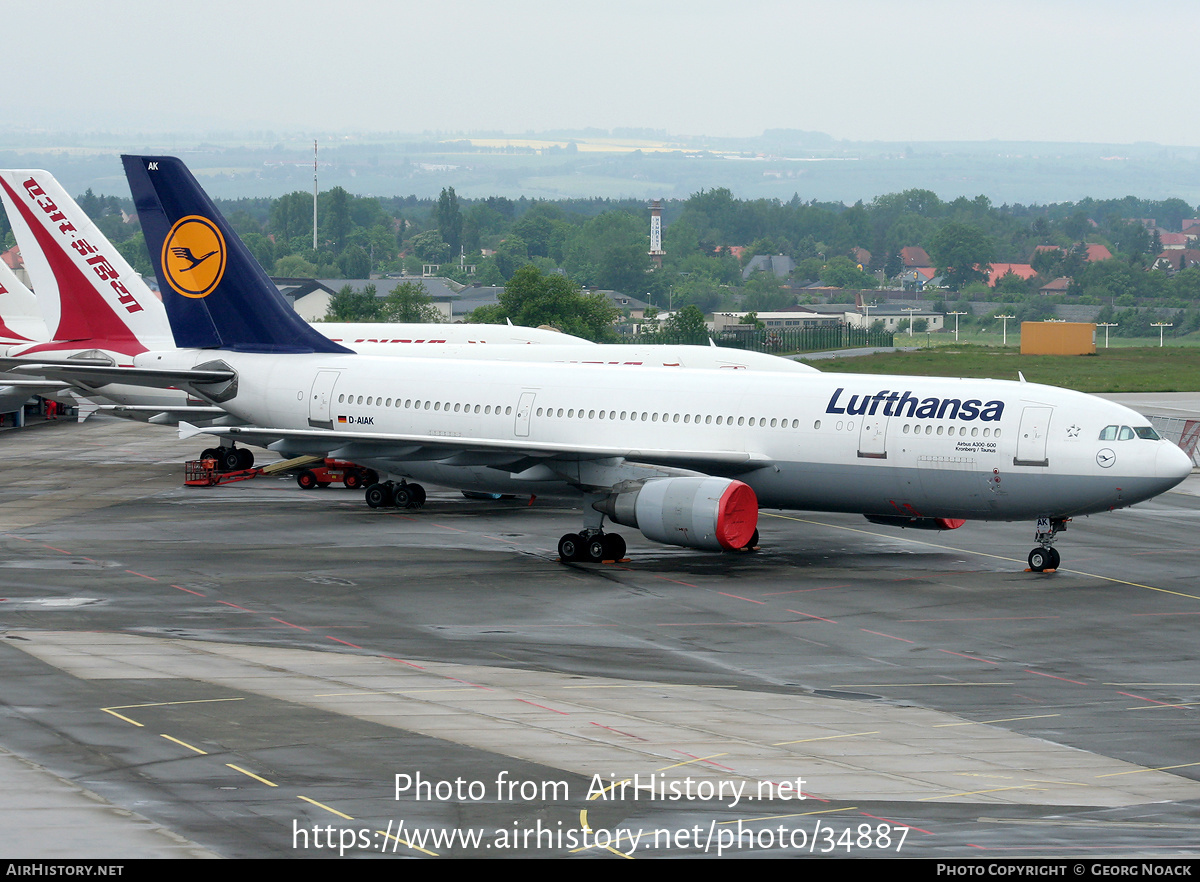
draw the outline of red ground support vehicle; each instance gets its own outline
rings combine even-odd
[[[203,459],[185,462],[185,485],[192,486],[212,486],[251,479],[264,472],[260,469],[251,468],[231,471],[222,471],[214,458],[209,457]]]
[[[296,478],[298,485],[303,489],[314,489],[326,487],[334,483],[342,482],[347,489],[360,489],[378,482],[380,476],[373,470],[364,468],[353,463],[326,458],[322,464],[313,464],[299,471]]]

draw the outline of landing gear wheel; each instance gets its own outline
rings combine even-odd
[[[384,508],[394,505],[392,490],[388,485],[381,483],[375,483],[367,488],[365,495],[365,500],[368,506],[372,508]]]
[[[363,480],[364,486],[370,486],[377,483],[380,483],[380,477],[377,471],[373,469],[366,469],[363,473]]]
[[[1034,549],[1029,553],[1028,560],[1029,568],[1034,572],[1043,572],[1047,569],[1054,568],[1051,563],[1052,557],[1052,549],[1039,548]]]
[[[1046,568],[1057,570],[1061,561],[1060,553],[1054,548],[1052,547],[1047,550],[1050,558]]]
[[[622,560],[625,556],[627,548],[625,540],[618,534],[605,534],[603,538],[605,548],[604,559],[616,561]]]
[[[219,448],[218,464],[223,471],[236,471],[241,468],[240,463],[242,459],[240,452],[237,448]]]
[[[414,496],[410,485],[404,484],[394,488],[393,493],[393,500],[396,507],[406,509],[414,507]]]
[[[569,533],[560,538],[558,548],[560,559],[564,562],[568,562],[580,560],[584,551],[584,545],[582,537],[578,534],[574,533]]]
[[[243,470],[248,470],[253,468],[255,459],[253,452],[247,448],[238,448],[237,451],[238,457],[238,469]]]
[[[202,460],[211,459],[215,460],[217,457],[217,449],[213,448],[207,448],[202,451],[199,458]]]
[[[758,547],[760,539],[759,532],[756,528],[749,541],[741,549],[745,551],[753,551]]]
[[[586,556],[588,560],[595,563],[599,563],[607,559],[605,536],[595,536],[588,540],[586,544]]]
[[[299,487],[305,490],[312,490],[317,488],[319,484],[316,474],[312,470],[305,469],[298,473],[296,480]]]
[[[409,486],[414,495],[414,503],[412,507],[419,508],[425,504],[427,497],[426,492],[422,485],[418,484],[410,484]]]
[[[359,489],[364,486],[364,478],[362,472],[351,470],[344,475],[344,484],[346,488],[352,490]]]

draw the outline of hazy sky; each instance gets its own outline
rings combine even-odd
[[[255,128],[316,134],[340,131],[465,131],[485,129],[514,133],[555,128],[650,127],[676,134],[753,135],[769,128],[798,128],[856,140],[1037,140],[1200,145],[1200,117],[1192,108],[1200,27],[1200,4],[1149,5],[1118,0],[816,0],[717,2],[690,0],[575,2],[571,0],[215,0],[193,5],[164,0],[110,0],[106,3],[27,0],[6,6],[3,18],[8,85],[0,127],[163,131]]]

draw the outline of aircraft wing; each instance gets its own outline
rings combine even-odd
[[[542,464],[614,459],[706,472],[750,471],[770,465],[770,460],[749,453],[734,451],[657,449],[635,449],[610,445],[573,445],[515,439],[444,437],[416,434],[393,434],[317,429],[290,429],[244,426],[234,426],[205,429],[181,422],[179,429],[180,438],[185,439],[196,434],[214,434],[263,446],[283,442],[289,450],[300,449],[334,455],[341,459],[385,459],[397,461],[436,461],[451,465],[491,465],[511,471]]]
[[[157,388],[165,388],[182,384],[213,384],[233,380],[237,376],[233,370],[216,368],[166,369],[117,366],[98,361],[88,362],[65,360],[30,360],[19,358],[1,358],[0,369],[6,372],[61,380],[67,383],[93,387],[111,383],[120,383]]]

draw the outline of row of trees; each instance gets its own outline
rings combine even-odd
[[[325,321],[338,322],[373,322],[434,323],[442,321],[442,315],[433,304],[424,286],[416,282],[401,282],[385,298],[379,298],[375,284],[368,284],[358,292],[348,285],[342,287],[330,300]]]
[[[1169,225],[1200,213],[1180,200],[1092,200],[1048,206],[994,205],[984,196],[943,201],[931,191],[914,189],[851,205],[762,199],[740,201],[727,189],[706,190],[664,205],[666,258],[662,271],[650,271],[647,209],[641,201],[464,199],[447,187],[437,200],[360,197],[336,187],[319,195],[317,247],[312,242],[312,195],[301,191],[275,199],[248,199],[220,202],[220,208],[257,258],[275,276],[364,278],[373,273],[418,272],[424,264],[440,263],[443,276],[501,286],[529,265],[546,275],[557,269],[582,286],[620,290],[667,310],[693,306],[704,313],[719,309],[773,310],[807,298],[801,283],[812,282],[849,289],[873,287],[878,270],[893,276],[899,269],[899,249],[906,245],[923,245],[956,290],[967,295],[1023,300],[1035,297],[1036,285],[1056,275],[1074,275],[1074,295],[1118,308],[1154,300],[1187,306],[1200,300],[1200,271],[1148,272],[1155,241],[1138,219],[1147,216]],[[79,200],[140,272],[151,271],[137,226],[122,223],[121,209],[132,210],[129,202],[87,192]],[[1026,282],[1010,276],[994,291],[983,286],[978,268],[994,262],[1027,262],[1041,243],[1063,248],[1034,258],[1039,278]],[[798,265],[790,280],[782,280],[767,272],[741,278],[745,261],[755,254],[789,254]],[[1083,265],[1073,245],[1085,239],[1108,245],[1115,260]],[[862,267],[851,255],[854,248],[867,248],[872,258]],[[740,261],[728,250],[731,245],[746,246]]]

